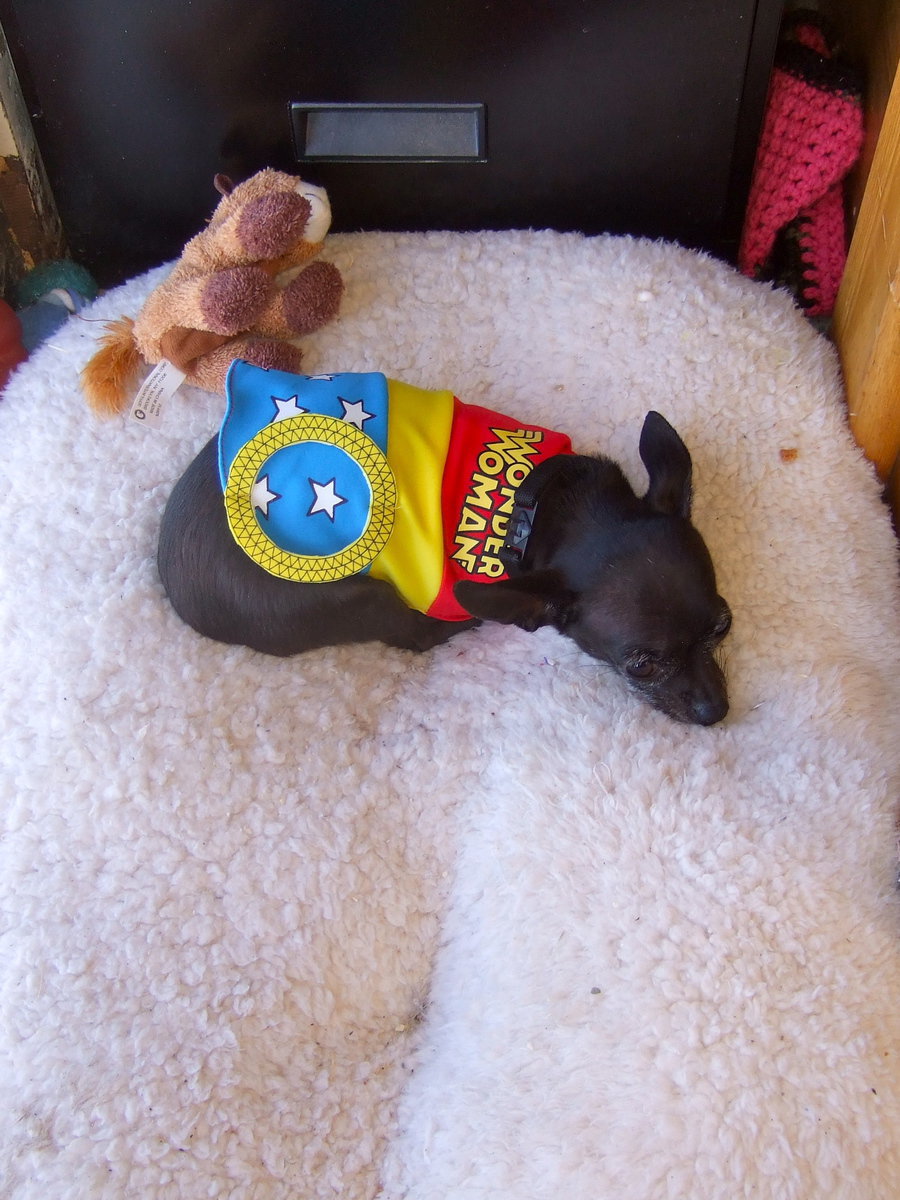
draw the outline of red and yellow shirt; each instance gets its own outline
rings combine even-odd
[[[448,621],[469,617],[453,597],[452,585],[460,579],[497,580],[506,574],[499,557],[516,490],[536,464],[553,455],[572,452],[569,437],[459,400],[450,391],[428,391],[373,373],[307,377],[266,370],[236,359],[226,384],[227,408],[219,437],[219,466],[229,524],[240,546],[271,574],[304,582],[333,580],[364,571],[392,583],[409,607]]]

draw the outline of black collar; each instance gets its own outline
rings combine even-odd
[[[509,575],[520,574],[532,532],[540,494],[550,475],[554,472],[559,456],[554,455],[537,465],[522,482],[515,494],[512,510],[510,514],[504,544],[497,555]]]

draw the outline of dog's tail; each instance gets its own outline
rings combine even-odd
[[[105,333],[100,339],[100,347],[83,369],[81,375],[81,386],[89,406],[100,416],[111,416],[123,411],[143,361],[134,339],[134,321],[126,316],[107,324]]]

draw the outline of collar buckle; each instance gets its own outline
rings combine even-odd
[[[528,546],[538,505],[536,499],[532,504],[515,502],[509,518],[506,537],[503,546],[497,554],[509,574],[520,570]]]

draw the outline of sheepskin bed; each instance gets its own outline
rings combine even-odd
[[[105,319],[137,311],[161,272],[133,280],[72,321],[16,373],[0,401],[2,446],[2,840],[0,844],[0,1196],[5,1200],[373,1200],[895,1200],[900,1193],[900,922],[895,897],[900,635],[895,546],[874,475],[846,431],[835,355],[781,294],[742,279],[725,265],[675,247],[625,239],[522,233],[332,236],[326,248],[348,285],[340,319],[306,342],[308,371],[377,370],[567,430],[579,450],[611,453],[643,488],[637,441],[644,412],[656,407],[676,425],[694,454],[695,520],[707,539],[735,619],[726,654],[733,710],[717,728],[683,727],[644,706],[617,677],[556,634],[485,625],[422,657],[369,644],[283,661],[203,640],[179,622],[162,593],[154,560],[159,516],[173,482],[220,421],[222,399],[188,389],[171,400],[158,428],[88,416],[76,382]]]

